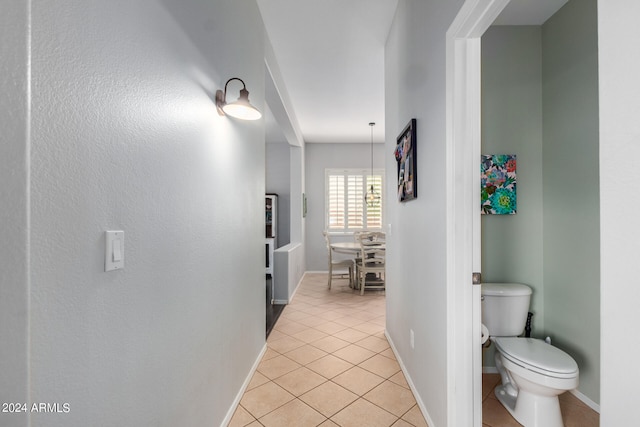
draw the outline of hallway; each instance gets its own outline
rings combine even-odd
[[[406,426],[427,426],[384,334],[385,322],[385,297],[383,291],[369,291],[363,296],[349,288],[346,280],[334,280],[331,292],[327,290],[326,273],[306,274],[293,300],[284,310],[267,340],[268,348],[251,381],[229,426],[271,427],[338,426],[347,427]],[[492,392],[499,380],[498,374],[483,374],[483,426],[515,426],[519,425],[497,401]],[[599,426],[599,415],[568,392],[560,400],[566,427]]]
[[[363,297],[349,288],[346,280],[335,280],[331,290],[327,290],[326,273],[306,274],[293,300],[285,309],[267,340],[268,348],[251,381],[229,425],[233,427],[246,426],[256,427],[315,426],[369,427],[384,426],[427,426],[384,334],[385,320],[385,299],[383,291],[368,291]]]

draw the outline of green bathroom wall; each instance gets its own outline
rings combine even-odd
[[[542,121],[541,26],[493,26],[482,36],[482,154],[515,154],[517,158],[517,213],[513,215],[482,215],[482,264],[483,282],[517,282],[529,285],[533,290],[531,310],[534,314],[533,323],[533,334],[542,333],[544,325],[543,279],[542,154]],[[488,353],[486,365],[493,366],[493,357]]]
[[[595,402],[599,403],[600,377],[600,344],[599,167],[599,146],[597,5],[595,0],[572,0],[542,26],[543,123],[544,289],[545,330],[554,344],[571,354],[581,369],[579,391]]]
[[[600,326],[599,233],[597,15],[595,0],[571,0],[542,26],[493,26],[482,36],[482,154],[517,154],[517,215],[483,215],[482,220],[482,272],[484,281],[513,281],[527,284],[534,288],[531,309],[534,313],[533,337],[551,336],[553,344],[572,355],[580,367],[580,383],[578,391],[594,403],[599,404]],[[494,366],[492,348],[484,352],[484,367]]]
[[[542,178],[542,101],[541,26],[492,26],[482,36],[482,154],[515,154],[517,158],[517,213],[513,215],[482,215],[482,273],[484,282],[517,282],[529,285],[533,291],[530,309],[534,314],[532,336],[540,336],[543,332],[544,324]],[[492,345],[483,351],[483,366],[494,367],[494,349]]]

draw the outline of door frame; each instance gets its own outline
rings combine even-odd
[[[450,426],[469,426],[480,427],[482,423],[482,358],[480,302],[480,286],[472,286],[472,272],[480,272],[480,156],[481,134],[481,37],[510,0],[466,0],[446,33],[446,118],[447,236],[447,351],[449,363],[447,369],[448,408],[447,414]]]

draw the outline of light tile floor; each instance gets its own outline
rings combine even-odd
[[[301,427],[308,426],[379,427],[427,426],[384,334],[385,322],[385,291],[367,291],[363,296],[349,288],[347,280],[334,280],[331,291],[327,289],[327,274],[306,274],[293,300],[284,310],[267,340],[267,349],[231,421],[230,426]]]
[[[230,427],[248,426],[253,427],[322,426],[363,427],[391,426],[399,427],[427,425],[384,334],[385,322],[385,302],[384,291],[367,291],[363,297],[348,287],[346,280],[335,280],[331,290],[327,289],[327,274],[306,274],[293,300],[284,310],[267,341],[267,349],[230,423]],[[499,381],[498,374],[484,374],[483,379],[483,427],[507,427],[519,425],[498,402],[492,391]],[[568,392],[560,397],[566,427],[590,427],[599,425],[599,415]]]

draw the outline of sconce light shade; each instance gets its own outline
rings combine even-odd
[[[224,92],[219,89],[216,93],[216,106],[220,115],[229,115],[229,116],[244,120],[258,120],[263,116],[258,109],[251,104],[248,97],[249,93],[243,80],[236,78],[231,78],[226,82]],[[240,91],[240,95],[237,101],[228,104],[226,101],[227,85],[234,80],[238,80],[243,84],[243,88]]]

